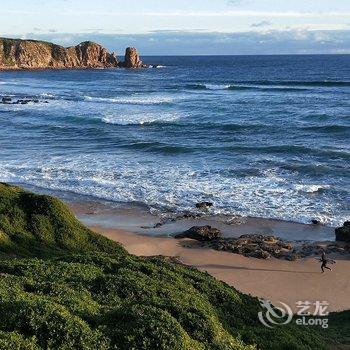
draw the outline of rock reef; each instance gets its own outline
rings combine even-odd
[[[219,229],[211,227],[210,225],[205,225],[207,226],[194,226],[182,233],[175,236],[175,238],[189,238],[201,241],[208,241],[219,238],[221,235],[221,233]]]
[[[129,47],[126,50],[124,62],[120,62],[114,52],[110,53],[107,49],[95,42],[87,41],[81,43],[75,46],[65,47],[48,42],[43,41],[14,39],[0,38],[0,70],[25,69],[66,69],[99,68],[111,68],[115,67],[136,68],[149,67],[142,62],[136,49]]]
[[[336,241],[350,242],[350,221],[345,221],[342,227],[339,227],[335,229]]]
[[[272,257],[291,261],[306,257],[319,255],[322,250],[329,254],[339,254],[341,255],[350,253],[350,246],[349,241],[341,242],[331,242],[327,241],[323,242],[295,241],[291,242],[272,235],[254,234],[245,234],[238,237],[221,237],[221,233],[219,229],[208,226],[195,226],[179,234],[175,235],[175,238],[190,238],[199,242],[200,246],[209,248],[221,251],[225,251],[261,259],[268,259]],[[346,221],[343,227],[347,230],[350,226]]]

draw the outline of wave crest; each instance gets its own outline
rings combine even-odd
[[[180,119],[180,115],[169,113],[141,113],[143,114],[129,115],[131,114],[113,115],[107,115],[102,118],[102,121],[107,124],[122,125],[143,125],[159,123],[169,123],[174,122]]]

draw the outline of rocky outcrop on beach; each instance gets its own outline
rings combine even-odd
[[[120,67],[129,68],[143,68],[150,67],[142,62],[136,48],[130,47],[126,49],[124,62],[120,62],[115,54],[110,52],[99,44],[89,41],[83,42],[75,46],[65,47],[48,42],[43,41],[15,39],[0,38],[0,70],[21,69],[41,69],[104,68]]]
[[[307,242],[303,241],[289,242],[273,235],[249,234],[242,235],[238,238],[232,237],[227,238],[221,237],[221,231],[210,226],[195,226],[182,233],[175,236],[175,238],[191,238],[200,242],[201,246],[221,251],[225,251],[261,259],[268,259],[272,257],[291,261],[306,257],[319,255],[322,250],[329,254],[350,254],[350,245],[334,242]]]
[[[343,226],[335,229],[336,241],[339,241],[350,242],[350,221],[345,221],[347,222],[344,222]]]
[[[194,226],[182,233],[175,236],[175,238],[189,238],[194,239],[200,241],[208,241],[219,238],[221,234],[220,230],[212,227],[209,225],[205,225],[207,226]]]

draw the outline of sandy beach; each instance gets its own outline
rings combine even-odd
[[[188,239],[175,239],[166,235],[169,230],[178,231],[193,224],[191,220],[183,220],[179,223],[170,223],[171,228],[165,226],[161,229],[140,229],[140,223],[150,220],[146,213],[133,216],[134,212],[125,210],[122,215],[120,211],[91,203],[68,203],[79,219],[93,230],[107,237],[120,243],[131,253],[140,256],[149,256],[160,255],[176,257],[186,264],[207,272],[243,292],[270,300],[276,304],[280,301],[287,303],[293,310],[297,311],[296,302],[301,301],[328,301],[330,311],[350,309],[350,258],[345,256],[336,257],[336,264],[332,266],[334,271],[321,274],[319,262],[313,257],[292,262],[273,258],[266,260],[245,257],[240,255],[227,252],[221,252],[206,248],[199,247],[195,241]],[[257,220],[250,220],[245,224],[231,226],[231,235],[238,235],[250,230],[257,232],[261,231],[276,234],[280,230],[286,235],[294,231],[297,236],[318,234],[323,235],[329,234],[334,229],[325,227],[317,229],[311,225],[306,225],[290,223],[280,223]],[[226,227],[225,236],[230,235]],[[258,227],[260,222],[262,228]],[[225,226],[221,223],[217,225]]]

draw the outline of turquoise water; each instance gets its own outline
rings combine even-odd
[[[108,70],[11,72],[0,72],[0,96],[10,96],[15,100],[21,98],[38,98],[41,102],[22,105],[0,103],[0,180],[89,195],[122,203],[141,203],[158,212],[182,212],[192,208],[197,201],[206,200],[215,202],[213,213],[274,218],[304,222],[317,218],[330,225],[337,225],[349,217],[350,181],[350,56],[345,55],[329,56],[248,56],[214,57],[146,57],[143,61],[160,64],[159,69],[129,70],[122,69]]]

